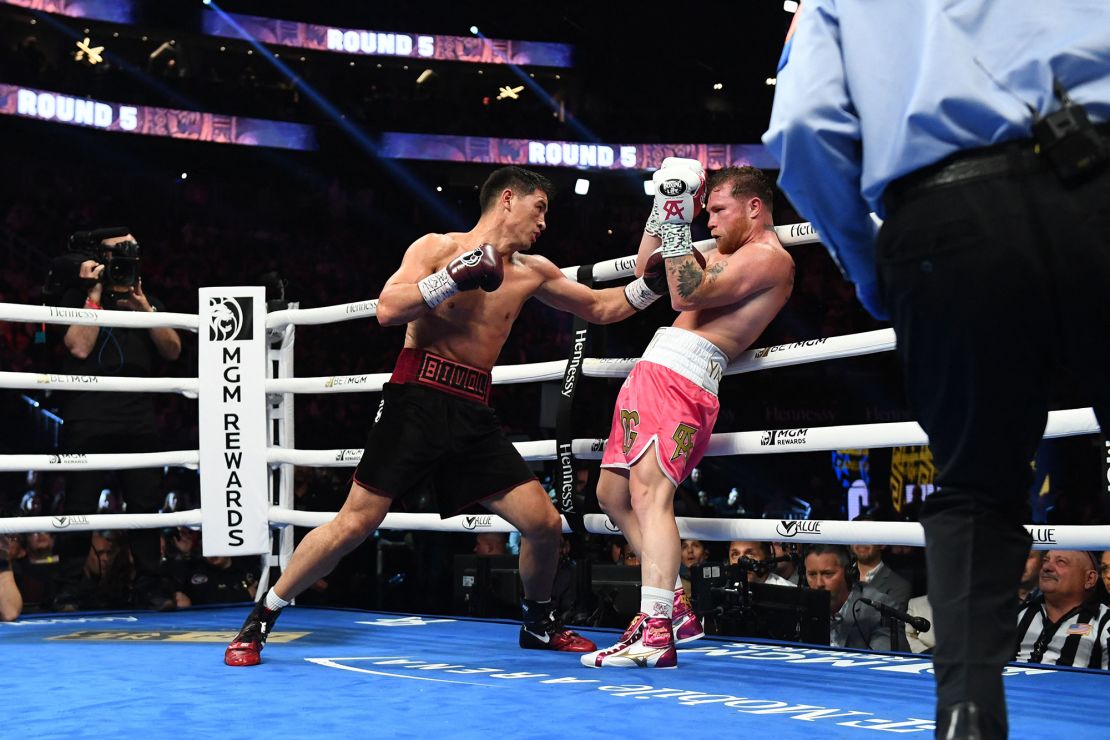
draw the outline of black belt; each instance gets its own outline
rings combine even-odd
[[[1049,169],[1048,162],[1035,152],[1035,142],[1031,138],[1008,142],[991,147],[960,152],[936,163],[917,170],[890,183],[881,197],[888,215],[910,200],[928,192],[946,187],[1001,177],[1041,172]],[[1110,141],[1110,124],[1102,123],[1094,126],[1104,138]]]
[[[883,193],[883,201],[887,214],[892,213],[910,200],[923,194],[940,188],[1011,175],[1037,172],[1047,170],[1047,162],[1034,152],[1034,143],[1031,139],[1008,143],[1002,146],[962,152],[915,171],[890,183]]]

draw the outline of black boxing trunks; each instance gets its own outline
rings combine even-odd
[[[390,381],[384,385],[382,402],[353,479],[362,486],[380,494],[399,499],[429,484],[436,498],[438,511],[444,517],[467,512],[486,500],[536,478],[504,433],[495,412],[487,403],[491,385],[489,372],[421,350],[403,349]]]

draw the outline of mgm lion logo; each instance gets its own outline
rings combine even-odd
[[[209,299],[210,314],[209,335],[211,341],[238,341],[249,340],[253,338],[253,300],[249,297],[213,297]]]

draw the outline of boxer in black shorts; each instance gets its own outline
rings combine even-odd
[[[490,373],[422,350],[403,349],[390,382],[384,386],[382,405],[366,442],[364,454],[354,475],[355,482],[368,490],[391,498],[400,497],[431,479],[441,515],[452,516],[471,510],[474,506],[535,479],[533,473],[504,434],[496,413],[488,404]]]
[[[544,177],[519,167],[495,169],[479,192],[483,214],[468,233],[427,234],[409,246],[396,273],[387,282],[379,298],[377,317],[382,326],[407,325],[404,348],[390,384],[386,385],[380,417],[373,427],[346,501],[335,519],[305,535],[279,580],[254,609],[225,653],[225,664],[237,666],[257,665],[267,636],[282,607],[324,575],[380,525],[394,499],[404,497],[416,484],[430,479],[440,496],[440,513],[446,517],[478,503],[521,531],[520,572],[525,594],[519,640],[520,647],[582,653],[596,650],[594,643],[556,624],[550,600],[561,539],[561,518],[545,492],[503,433],[489,403],[490,371],[525,301],[534,296],[548,305],[602,325],[624,319],[666,293],[666,277],[660,269],[622,287],[594,290],[570,280],[547,258],[526,253],[543,232],[552,186]]]

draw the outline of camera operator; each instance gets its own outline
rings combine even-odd
[[[55,260],[43,296],[69,308],[154,312],[164,307],[158,300],[145,294],[139,268],[139,245],[125,226],[75,233],[70,239],[68,252]],[[150,393],[68,392],[62,400],[63,450],[72,453],[134,453],[158,451],[154,408]],[[65,328],[63,372],[68,374],[137,377],[150,377],[157,357],[171,362],[180,356],[182,341],[175,330],[167,328],[147,329],[72,325]],[[160,567],[159,535],[156,530],[133,530],[128,537],[134,568],[133,605],[165,611],[174,608],[173,594],[166,589]],[[115,471],[119,484],[111,487],[122,492],[128,513],[155,513],[162,502],[161,470],[154,468]],[[79,608],[81,568],[90,545],[90,533],[73,533],[61,539],[60,550],[66,567],[56,603],[60,611]],[[109,484],[110,471],[71,472],[67,477],[66,514],[95,513],[100,491]]]

